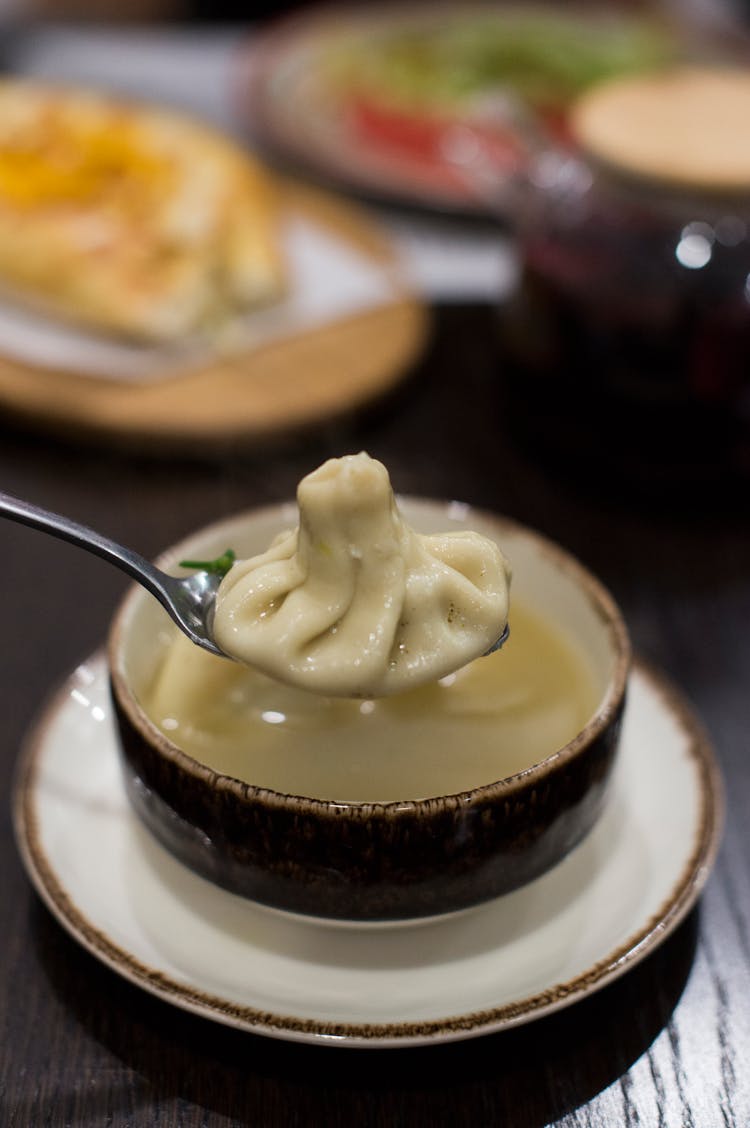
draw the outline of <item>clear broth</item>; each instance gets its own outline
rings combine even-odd
[[[193,758],[220,773],[278,792],[346,802],[381,802],[427,798],[465,791],[497,780],[535,764],[572,739],[591,717],[599,701],[595,678],[577,649],[558,629],[517,603],[510,613],[511,636],[503,649],[433,684],[402,694],[370,701],[324,698],[286,687],[250,669],[199,650],[182,636],[174,637],[145,703],[146,711],[170,739]]]

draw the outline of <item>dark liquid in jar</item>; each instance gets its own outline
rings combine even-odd
[[[501,341],[508,405],[514,432],[559,471],[579,472],[599,482],[651,489],[730,482],[750,478],[750,251],[747,241],[735,239],[735,246],[722,245],[708,224],[700,223],[680,229],[621,215],[584,230],[542,232],[526,239],[520,288],[501,311]],[[685,266],[679,259],[681,230],[694,235],[681,252],[694,262],[709,255],[703,266]]]

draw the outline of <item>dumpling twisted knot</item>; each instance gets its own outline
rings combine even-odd
[[[371,698],[397,693],[447,675],[483,653],[498,639],[507,623],[510,567],[495,542],[468,530],[423,536],[407,526],[398,509],[386,467],[365,453],[330,460],[302,480],[298,487],[299,527],[278,537],[265,553],[234,564],[217,592],[214,638],[225,652],[285,683],[323,695]]]

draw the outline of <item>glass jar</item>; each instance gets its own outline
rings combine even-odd
[[[519,286],[500,309],[504,385],[514,431],[559,468],[654,489],[666,485],[708,484],[750,478],[750,193],[724,195],[655,183],[612,170],[568,148],[540,147],[532,155],[517,192],[515,209],[521,262]]]

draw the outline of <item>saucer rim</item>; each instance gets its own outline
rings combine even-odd
[[[330,1022],[270,1012],[239,1004],[175,979],[148,965],[118,945],[79,911],[44,851],[34,804],[37,772],[49,736],[69,696],[74,670],[44,704],[20,751],[12,792],[12,815],[17,848],[31,883],[53,916],[82,947],[117,974],[173,1006],[240,1030],[287,1041],[365,1048],[406,1047],[461,1040],[516,1027],[561,1010],[609,984],[652,953],[678,926],[695,904],[711,872],[721,842],[725,806],[722,779],[710,738],[685,697],[664,674],[639,657],[634,657],[631,674],[640,677],[685,737],[685,755],[697,769],[700,809],[695,824],[692,848],[671,893],[656,912],[623,943],[575,977],[522,999],[495,1007],[436,1019],[390,1023]],[[100,648],[84,663],[90,666],[105,667],[104,651]]]

